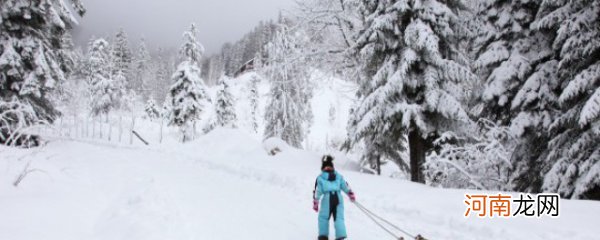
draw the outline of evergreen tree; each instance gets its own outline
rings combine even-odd
[[[226,43],[222,46],[221,53],[221,58],[223,62],[223,66],[225,74],[225,75],[229,76],[233,76],[234,72],[233,68],[234,68],[233,63],[232,44],[230,43]]]
[[[140,41],[137,51],[135,61],[134,75],[133,82],[134,90],[139,93],[144,97],[147,98],[151,95],[150,90],[148,85],[150,65],[151,58],[146,46],[144,39],[142,38]]]
[[[115,64],[112,74],[116,74],[116,72],[122,72],[128,74],[130,70],[131,64],[133,61],[133,55],[130,48],[129,43],[128,37],[126,33],[122,27],[115,35],[112,50],[113,59]]]
[[[190,139],[193,133],[191,131],[196,122],[204,109],[207,102],[210,102],[210,99],[206,92],[203,81],[200,77],[201,73],[200,69],[198,65],[203,49],[197,39],[195,24],[192,24],[191,30],[184,33],[184,43],[180,50],[180,58],[182,61],[175,72],[172,76],[173,84],[169,91],[169,97],[171,109],[170,118],[170,125],[174,125],[179,127],[182,134],[182,141],[184,142]]]
[[[558,110],[557,95],[561,87],[556,77],[556,71],[557,61],[548,57],[545,61],[541,61],[535,64],[533,70],[514,97],[511,108],[513,117],[510,123],[510,128],[513,135],[519,137],[519,143],[513,153],[511,159],[513,169],[511,169],[513,173],[511,184],[513,189],[517,191],[539,192],[542,184],[543,172],[542,160],[545,156],[548,148],[547,144],[550,139],[551,135],[548,130],[550,125],[555,117]],[[545,41],[540,41],[538,45],[544,45]]]
[[[153,98],[161,102],[165,102],[165,92],[167,92],[170,86],[170,80],[169,72],[171,72],[169,65],[168,57],[162,48],[158,48],[157,52],[157,56],[154,61],[153,66],[155,68],[153,80],[154,82],[151,86]]]
[[[477,36],[473,43],[476,57],[475,66],[482,81],[481,88],[474,91],[480,94],[474,98],[478,104],[474,107],[472,112],[477,116],[497,122],[504,126],[510,125],[514,135],[518,137],[519,143],[511,159],[512,171],[511,184],[513,189],[519,191],[539,191],[541,180],[539,158],[546,148],[545,144],[540,144],[548,141],[547,130],[548,123],[552,121],[552,117],[556,104],[554,90],[558,87],[553,79],[556,63],[550,59],[553,55],[548,37],[530,28],[535,19],[541,3],[537,1],[484,1],[477,4],[477,15],[480,21],[476,22],[478,29]]]
[[[260,81],[259,77],[257,75],[253,75],[251,80],[250,83],[250,97],[251,115],[252,127],[254,131],[254,132],[258,132],[258,127],[259,129],[257,117],[259,113],[259,102],[258,102],[260,98],[258,86]]]
[[[224,127],[235,128],[237,119],[235,111],[235,100],[230,91],[229,86],[227,82],[228,79],[223,75],[218,82],[219,88],[217,94],[216,103],[217,125]]]
[[[74,66],[70,58],[71,50],[71,41],[69,32],[77,22],[71,11],[66,5],[64,1],[38,1],[15,0],[11,1],[0,1],[0,54],[0,103],[14,103],[22,106],[17,109],[7,109],[0,106],[0,139],[6,131],[10,133],[17,129],[16,125],[27,126],[38,120],[52,122],[59,113],[53,104],[49,99],[54,93],[55,86],[65,79]],[[79,0],[71,0],[73,9],[81,16],[86,12]],[[21,118],[15,115],[27,116]],[[30,112],[24,114],[25,109]]]
[[[74,45],[72,37],[70,31],[66,31],[60,39],[59,46],[60,46],[57,52],[58,62],[63,63],[61,67],[62,67],[64,72],[66,73],[66,77],[69,78],[71,73],[72,74],[75,70],[77,58],[76,60],[76,52],[74,49]]]
[[[493,1],[483,1],[478,4],[478,16],[481,20],[478,32],[474,42],[476,59],[475,64],[481,79],[485,81],[481,90],[481,104],[475,108],[478,116],[500,121],[501,123],[506,124],[514,117],[511,108],[511,103],[516,94],[541,58],[547,57],[550,52],[543,50],[543,44],[539,44],[542,39],[533,31],[528,28],[535,19],[535,15],[539,7],[539,3],[535,1],[511,1],[495,0]]]
[[[118,90],[117,95],[120,100],[123,95],[127,89],[135,89],[134,83],[132,79],[131,65],[133,60],[133,56],[130,48],[128,39],[127,35],[122,27],[116,34],[114,38],[114,42],[111,46],[112,57],[111,55],[112,62],[111,73],[115,82],[114,85]]]
[[[146,115],[147,115],[149,119],[153,120],[159,118],[161,114],[154,100],[152,98],[147,101],[145,108]]]
[[[164,120],[168,120],[170,119],[170,115],[172,111],[171,110],[172,108],[170,104],[172,102],[168,100],[170,99],[166,99],[163,103],[162,107],[160,110],[160,117]]]
[[[85,79],[88,75],[89,66],[88,65],[87,59],[84,52],[83,52],[82,48],[78,47],[78,49],[77,47],[72,55],[74,61],[74,65],[72,74],[72,78],[77,79]]]
[[[255,68],[261,65],[263,60],[267,59],[268,55],[265,47],[273,38],[276,27],[273,21],[265,22],[261,21],[258,26],[246,34],[240,39],[233,43],[224,43],[219,53],[210,57],[210,72],[207,74],[211,83],[217,81],[220,76],[220,72],[224,72],[228,76],[232,77],[236,74],[242,65],[253,59]]]
[[[103,39],[98,39],[93,42],[89,51],[89,57],[88,62],[90,68],[88,78],[88,82],[90,89],[90,93],[92,100],[89,102],[92,104],[91,108],[92,114],[97,116],[103,114],[107,114],[117,106],[117,90],[111,75],[110,72],[110,56],[109,43]]]
[[[600,97],[600,2],[591,0],[574,0],[572,1],[544,1],[534,27],[541,32],[550,31],[553,38],[552,47],[556,52],[559,61],[555,63],[556,70],[553,77],[545,80],[550,81],[557,80],[556,86],[564,86],[557,100],[561,111],[549,127],[551,138],[542,169],[550,169],[544,176],[542,187],[543,192],[557,192],[564,197],[600,199],[600,143]]]
[[[198,66],[201,62],[202,56],[205,51],[204,47],[198,40],[198,34],[197,29],[195,24],[191,24],[190,30],[184,33],[184,43],[181,47],[179,52],[180,60],[189,62]]]
[[[209,76],[211,85],[212,84],[216,84],[220,76],[224,73],[224,69],[223,60],[221,56],[222,55],[216,55],[211,57],[210,62],[210,72]]]
[[[306,77],[303,72],[297,61],[301,57],[298,56],[299,46],[297,36],[294,36],[285,26],[281,26],[274,39],[267,48],[269,53],[269,66],[266,70],[271,80],[270,98],[265,115],[266,126],[264,135],[265,139],[272,137],[278,137],[285,141],[292,146],[300,148],[306,134],[305,130],[308,110],[307,109],[308,98],[305,91],[306,87],[301,85],[305,83]]]
[[[470,122],[467,114],[461,104],[464,96],[457,86],[463,81],[474,81],[475,77],[466,66],[466,57],[458,50],[458,41],[466,30],[460,29],[461,23],[457,13],[463,10],[465,4],[461,1],[441,1],[431,0],[423,1],[403,0],[375,1],[363,0],[358,3],[358,7],[366,22],[356,42],[354,52],[362,58],[361,71],[363,75],[360,80],[359,103],[351,118],[349,126],[349,145],[353,145],[361,141],[379,143],[366,150],[383,156],[394,153],[404,145],[404,137],[407,133],[410,152],[411,181],[424,182],[423,166],[427,151],[431,149],[434,138],[461,122]],[[395,162],[402,163],[401,159],[395,158]]]
[[[263,53],[259,51],[258,53],[257,51],[253,59],[253,66],[255,70],[256,71],[260,71],[260,70],[263,66],[264,63],[262,57]]]

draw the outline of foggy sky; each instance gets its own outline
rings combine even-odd
[[[80,21],[80,25],[75,29],[74,38],[77,45],[84,46],[92,36],[101,37],[112,37],[119,28],[123,27],[128,35],[131,47],[134,48],[140,38],[144,37],[149,50],[154,51],[159,45],[168,48],[177,48],[181,44],[183,31],[187,30],[192,22],[196,23],[199,33],[199,40],[205,47],[208,53],[214,53],[218,51],[223,43],[237,40],[256,25],[261,20],[275,19],[281,9],[286,9],[293,5],[293,0],[82,0],[88,12]]]

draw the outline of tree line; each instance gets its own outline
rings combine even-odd
[[[409,173],[413,181],[445,186],[537,192],[558,192],[564,197],[600,199],[600,22],[600,2],[588,0],[562,1],[437,1],[433,0],[331,1],[304,1],[300,3],[302,25],[310,27],[320,50],[332,56],[321,60],[320,64],[330,66],[359,84],[358,101],[352,112],[346,149],[351,150],[360,145],[364,148],[363,159],[376,167],[384,160],[394,161]],[[410,159],[404,159],[401,154],[408,149]]]
[[[233,76],[244,62],[255,58],[260,73],[270,81],[270,98],[265,115],[265,138],[278,137],[299,148],[311,124],[312,114],[309,102],[312,96],[311,71],[317,69],[335,74],[357,84],[357,101],[350,114],[347,139],[342,149],[359,155],[363,164],[378,173],[385,162],[393,162],[414,181],[437,186],[533,192],[558,192],[562,197],[600,199],[600,2],[592,0],[546,1],[387,0],[383,1],[357,0],[298,0],[295,10],[287,12],[275,22],[264,22],[236,43],[224,45],[222,53],[202,59],[203,50],[193,26],[186,32],[178,56],[163,61],[164,69],[149,66],[149,55],[142,42],[134,54],[128,50],[125,34],[120,30],[111,42],[96,38],[88,45],[88,52],[79,65],[69,35],[72,13],[60,3],[49,3],[58,17],[51,17],[25,0],[2,2],[0,62],[0,123],[2,141],[6,142],[10,134],[38,121],[52,122],[61,113],[56,107],[69,93],[84,95],[93,115],[107,115],[114,109],[127,108],[131,98],[164,99],[170,124],[180,127],[185,142],[195,130],[197,121],[210,104],[218,106],[219,118],[200,128],[209,130],[218,124],[232,126],[231,94],[219,93],[216,102],[206,95],[206,80],[228,92],[226,75]],[[72,73],[84,76],[85,90],[75,92],[66,90]],[[85,12],[78,1],[74,1],[78,15]],[[158,77],[143,77],[149,73]]]

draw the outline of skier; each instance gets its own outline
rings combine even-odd
[[[318,225],[319,233],[318,240],[328,240],[329,232],[329,219],[333,216],[334,222],[336,240],[341,240],[347,237],[344,219],[344,208],[343,199],[341,193],[342,191],[347,194],[351,201],[355,202],[355,196],[354,194],[341,174],[334,170],[333,161],[333,156],[325,155],[322,159],[322,164],[321,168],[322,172],[317,178],[315,182],[315,188],[313,192],[313,209],[320,214],[318,214]],[[319,206],[319,201],[322,199],[320,209]]]

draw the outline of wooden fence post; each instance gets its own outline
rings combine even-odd
[[[132,122],[130,130],[130,144],[133,144],[133,132],[135,125],[135,117],[132,113]]]
[[[160,143],[162,143],[163,135],[163,130],[164,120],[161,116],[160,127],[159,142]]]

